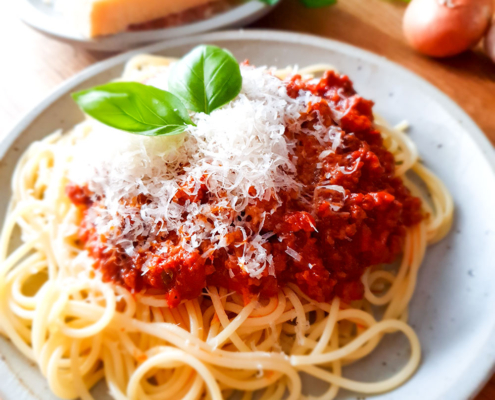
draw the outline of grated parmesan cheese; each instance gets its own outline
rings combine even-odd
[[[242,91],[232,102],[208,115],[203,113],[191,113],[191,118],[197,126],[189,126],[187,132],[173,136],[146,137],[119,131],[89,119],[75,129],[79,140],[69,173],[69,179],[78,185],[87,185],[98,201],[88,212],[97,232],[108,237],[110,243],[121,246],[130,257],[154,244],[158,234],[176,232],[185,251],[193,252],[206,239],[214,246],[206,258],[214,251],[228,246],[228,235],[238,231],[244,236],[244,253],[238,263],[253,278],[258,277],[267,267],[269,275],[275,275],[273,258],[263,246],[274,233],[246,232],[242,211],[254,200],[276,198],[278,191],[292,189],[299,191],[303,188],[295,179],[296,167],[291,159],[295,146],[285,135],[286,129],[302,131],[315,136],[322,143],[332,143],[332,152],[340,145],[340,129],[336,126],[329,129],[318,120],[310,130],[301,128],[300,115],[315,98],[305,93],[295,99],[288,96],[285,83],[271,74],[269,69],[241,66],[243,81]],[[207,186],[211,200],[204,204],[188,201],[181,205],[173,201],[175,195],[186,185],[191,196],[197,194],[203,184]],[[161,68],[158,75],[146,83],[164,87],[169,68]],[[139,207],[132,206],[132,200],[142,194],[146,196],[147,202]],[[288,247],[287,254],[299,261],[302,256]],[[161,255],[167,253],[167,243],[162,243]],[[343,187],[324,187],[342,192]],[[145,263],[143,273],[149,267]]]
[[[293,249],[289,247],[288,246],[285,252],[297,261],[301,261],[301,255]]]

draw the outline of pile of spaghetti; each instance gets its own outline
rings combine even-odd
[[[242,65],[242,91],[233,101],[209,114],[191,113],[194,124],[176,136],[147,137],[123,133],[88,118],[68,134],[56,133],[30,147],[20,161],[14,177],[12,204],[1,236],[0,329],[24,355],[38,364],[52,391],[61,398],[91,399],[90,388],[104,378],[114,399],[223,399],[241,392],[243,399],[333,399],[341,388],[368,394],[391,390],[406,381],[420,364],[420,343],[407,321],[408,308],[427,244],[440,240],[451,226],[453,202],[442,182],[418,162],[417,150],[400,126],[394,130],[372,114],[372,102],[358,96],[348,78],[318,65],[301,70],[278,70]],[[410,342],[410,359],[397,374],[381,382],[363,383],[342,377],[342,367],[368,356],[387,335],[401,331]],[[170,59],[142,56],[129,61],[123,78],[166,89]],[[328,389],[317,397],[304,397],[300,371],[325,381]],[[415,182],[421,181],[430,191],[427,197]]]

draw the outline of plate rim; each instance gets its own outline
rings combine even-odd
[[[54,90],[23,116],[17,122],[0,141],[0,162],[11,147],[13,143],[24,131],[31,124],[49,107],[72,89],[86,80],[97,74],[123,63],[134,55],[142,53],[152,53],[172,47],[202,42],[219,41],[251,40],[273,42],[281,42],[286,45],[297,44],[322,48],[339,52],[371,62],[413,81],[418,87],[437,102],[454,118],[462,125],[463,129],[473,140],[491,169],[492,179],[495,179],[495,149],[487,137],[471,118],[458,104],[439,89],[418,75],[398,64],[384,57],[354,46],[331,39],[305,34],[273,30],[256,30],[234,30],[201,34],[156,43],[123,53],[92,65],[58,85]],[[471,363],[466,365],[470,370],[469,378],[455,384],[447,389],[438,399],[450,400],[455,399],[463,400],[474,397],[484,386],[495,370],[495,359],[491,357],[482,357],[483,354],[495,354],[495,322],[491,330],[486,336],[486,341],[480,348],[479,352],[472,359]]]
[[[17,16],[25,23],[32,28],[44,34],[59,40],[90,49],[104,51],[127,50],[133,47],[159,42],[185,36],[195,35],[229,27],[237,27],[251,22],[272,10],[276,5],[271,6],[261,1],[248,1],[223,12],[216,14],[209,18],[174,27],[131,32],[126,32],[95,38],[86,38],[75,30],[68,30],[60,29],[60,25],[49,23],[53,20],[59,21],[62,16],[51,16],[38,8],[29,0],[18,0],[17,9]]]

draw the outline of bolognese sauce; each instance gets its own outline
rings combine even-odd
[[[402,251],[407,228],[422,220],[420,199],[412,196],[399,177],[395,177],[395,159],[384,146],[381,134],[373,124],[372,102],[357,95],[348,77],[328,70],[320,80],[305,80],[297,74],[286,83],[287,93],[294,98],[308,92],[313,96],[301,118],[301,131],[286,131],[287,140],[294,144],[290,157],[295,169],[297,187],[272,194],[269,198],[254,198],[240,213],[219,203],[218,196],[210,196],[206,175],[203,183],[192,192],[188,182],[184,183],[171,200],[179,204],[211,204],[214,213],[227,213],[242,222],[242,227],[225,237],[225,245],[219,249],[205,239],[192,250],[183,246],[180,232],[159,233],[151,241],[143,237],[149,244],[130,256],[123,247],[109,242],[107,237],[97,233],[91,221],[91,209],[99,206],[99,199],[93,197],[86,187],[67,185],[67,194],[83,215],[78,237],[95,261],[95,268],[101,271],[104,280],[122,285],[132,291],[164,295],[170,307],[174,307],[184,300],[198,297],[208,285],[224,287],[242,294],[247,301],[254,296],[272,296],[287,283],[293,283],[314,300],[327,303],[336,295],[349,302],[363,297],[362,275],[369,266],[392,262]],[[243,269],[243,255],[250,244],[246,240],[245,231],[254,232],[264,239],[263,247],[270,259],[270,266],[254,278]],[[315,123],[324,123],[335,139],[332,143],[323,142],[310,133]],[[136,211],[148,201],[145,194],[127,201]],[[198,217],[197,224],[207,223],[207,215]]]

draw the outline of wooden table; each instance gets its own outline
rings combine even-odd
[[[275,11],[252,26],[259,28],[268,28],[290,30],[314,34],[343,41],[387,57],[422,76],[441,89],[465,109],[491,140],[495,144],[495,65],[478,50],[445,60],[435,60],[418,55],[407,46],[401,32],[401,18],[406,6],[399,1],[373,0],[340,0],[337,6],[316,10],[305,9],[295,0],[285,0]],[[0,14],[0,48],[2,56],[0,67],[0,138],[7,133],[10,126],[44,97],[59,83],[95,62],[112,55],[79,49],[43,36],[23,25],[5,6]],[[495,376],[478,396],[476,400],[495,400]]]

